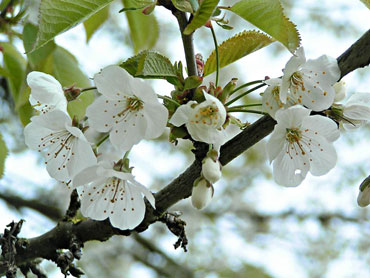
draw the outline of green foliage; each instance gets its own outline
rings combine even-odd
[[[135,77],[148,78],[157,78],[178,77],[175,69],[168,58],[162,55],[155,52],[144,51],[129,59],[121,64],[120,66],[126,70]]]
[[[190,2],[186,0],[171,0],[171,1],[176,8],[177,9],[181,11],[186,12],[193,13],[194,11],[192,6]]]
[[[39,25],[39,29],[36,43],[33,50],[37,49],[53,39],[57,35],[62,33],[75,26],[84,20],[109,4],[112,0],[42,0],[40,6]]]
[[[90,82],[86,75],[82,72],[76,59],[70,52],[63,48],[59,46],[57,46],[53,53],[49,57],[43,69],[43,71],[52,75],[64,86],[70,86],[74,85],[81,88],[90,86]]]
[[[89,41],[93,35],[104,22],[108,19],[109,15],[109,6],[106,6],[83,22],[84,27],[86,35],[86,42],[90,42]]]
[[[268,45],[274,41],[271,38],[264,34],[257,31],[244,31],[224,41],[221,45],[218,46],[220,64],[220,68],[224,67],[247,55],[256,51]],[[204,77],[216,71],[217,66],[216,63],[216,54],[214,50],[207,60],[204,67]]]
[[[57,47],[53,40],[49,42],[43,46],[32,52],[30,52],[33,48],[37,40],[37,36],[38,28],[32,24],[26,23],[23,29],[23,42],[24,48],[27,54],[28,61],[30,64],[33,70],[37,70],[41,69],[47,58],[54,50]]]
[[[0,10],[6,9],[4,8],[9,4],[10,0],[2,0],[0,4]]]
[[[5,42],[1,42],[1,46],[3,49],[3,58],[4,68],[11,76],[7,78],[9,86],[13,99],[15,103],[17,102],[20,90],[23,82],[25,78],[26,61],[19,51],[11,43]]]
[[[370,0],[359,0],[369,9],[370,9]]]
[[[2,137],[1,132],[0,135],[0,177],[1,179],[4,173],[5,164],[5,160],[8,154],[8,149]]]
[[[186,35],[190,34],[197,29],[203,26],[209,20],[218,4],[219,0],[204,0],[200,5],[199,9],[196,12],[192,20],[185,29],[183,33]]]
[[[236,3],[230,10],[268,34],[288,48],[289,51],[293,53],[300,43],[300,37],[295,25],[284,15],[283,9],[279,0],[243,0]]]
[[[157,21],[154,15],[145,15],[139,10],[127,10],[126,15],[130,31],[130,37],[132,41],[133,45],[134,52],[137,53],[141,50],[146,49],[152,48],[155,44],[158,38],[159,33],[159,29]],[[129,0],[122,0],[124,7],[129,8],[134,7],[141,1]]]
[[[94,101],[94,93],[92,90],[81,93],[79,97],[78,97],[74,100],[68,103],[68,107],[67,108],[68,112],[71,117],[72,118],[76,117],[78,120],[82,120],[84,118],[87,107]]]

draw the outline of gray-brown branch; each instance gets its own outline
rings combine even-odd
[[[39,257],[47,259],[52,258],[57,249],[67,249],[73,237],[77,237],[82,242],[94,240],[104,241],[115,235],[130,235],[132,231],[121,231],[112,227],[108,220],[102,221],[96,221],[88,219],[75,224],[70,222],[61,222],[54,228],[48,232],[38,237],[28,239],[28,245],[26,249],[18,251],[16,258],[17,265],[21,264]],[[138,233],[146,230],[151,223],[157,221],[158,217],[174,204],[181,200],[190,196],[194,180],[200,175],[201,167],[201,159],[205,152],[196,153],[196,160],[178,177],[160,191],[155,194],[156,204],[157,211],[153,211],[148,205],[144,221],[135,229]],[[221,150],[220,162],[225,165],[272,132],[275,122],[270,116],[264,116],[248,127],[242,132],[223,146]],[[366,32],[363,36],[338,58],[338,63],[343,76],[356,69],[368,65],[370,52],[369,53],[370,32]],[[6,270],[2,265],[0,260],[0,273],[2,276]]]

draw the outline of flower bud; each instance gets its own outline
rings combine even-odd
[[[202,209],[208,205],[212,199],[214,193],[214,189],[211,183],[210,183],[206,180],[202,178],[198,178],[194,183],[191,200],[192,202],[193,207],[197,208],[198,209]]]
[[[359,189],[360,189],[359,196],[358,194],[357,202],[360,207],[365,207],[369,205],[370,203],[370,176],[369,176],[362,182]]]
[[[210,157],[207,157],[203,159],[202,166],[202,176],[208,181],[213,184],[214,183],[218,181],[221,177],[221,167],[219,162],[218,159],[215,160]]]
[[[334,102],[339,102],[345,98],[346,92],[345,82],[341,80],[342,81],[336,82],[333,86],[333,87],[335,91],[335,95]]]

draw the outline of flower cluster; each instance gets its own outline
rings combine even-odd
[[[127,163],[128,159],[115,162],[109,159],[97,159],[96,155],[97,149],[93,142],[89,142],[84,134],[84,130],[91,129],[105,133],[109,132],[109,138],[117,153],[128,151],[142,139],[151,139],[160,136],[167,126],[168,110],[159,102],[155,93],[147,84],[130,76],[125,70],[117,66],[109,66],[93,77],[98,92],[102,94],[87,109],[88,122],[79,122],[75,119],[70,117],[67,111],[67,100],[61,84],[52,76],[41,72],[31,72],[27,77],[27,83],[31,89],[30,102],[38,113],[24,129],[25,141],[28,147],[43,153],[47,170],[51,177],[73,188],[78,188],[82,204],[81,211],[84,216],[97,220],[109,218],[112,226],[122,229],[132,229],[141,223],[145,214],[145,203],[143,197],[144,195],[151,205],[155,207],[155,200],[151,192],[135,180]],[[100,153],[98,157],[106,157]]]
[[[95,87],[99,95],[92,104],[87,107],[85,119],[79,123],[67,109],[68,103],[61,85],[53,76],[39,72],[31,72],[27,77],[27,83],[31,89],[30,102],[37,112],[24,131],[26,144],[44,155],[47,170],[51,177],[78,190],[82,205],[81,211],[84,216],[97,220],[109,219],[112,225],[120,229],[133,229],[141,223],[145,214],[144,196],[154,208],[155,200],[151,192],[133,178],[127,157],[128,152],[143,139],[153,139],[159,137],[169,124],[171,142],[177,142],[177,138],[183,138],[208,145],[209,150],[202,160],[200,177],[194,181],[191,201],[195,208],[202,209],[210,203],[214,194],[214,185],[222,176],[219,158],[221,146],[248,124],[229,114],[233,112],[262,112],[246,108],[250,106],[261,106],[263,111],[271,115],[277,122],[267,144],[268,157],[273,166],[273,175],[276,183],[286,186],[298,186],[309,173],[317,177],[329,172],[336,165],[337,155],[333,143],[340,135],[339,125],[349,129],[358,127],[370,118],[370,94],[360,93],[353,94],[345,104],[338,103],[346,97],[344,83],[339,80],[340,72],[336,59],[325,55],[313,60],[306,60],[302,46],[287,63],[283,71],[283,76],[264,80],[263,84],[245,92],[229,98],[240,89],[262,81],[254,81],[236,88],[236,79],[232,79],[224,88],[210,83],[209,87],[200,86],[202,80],[197,77],[183,78],[182,71],[171,97],[163,97],[164,105],[159,102],[156,94],[149,85],[131,75],[119,66],[108,66],[94,76]],[[262,103],[230,106],[246,94],[267,84],[267,88],[262,95]],[[363,207],[370,203],[369,186],[361,186],[358,202]],[[107,154],[99,152],[98,148],[108,137],[115,159],[107,159]],[[84,133],[88,129],[100,134],[100,140],[88,140]],[[81,89],[75,89],[77,95]]]

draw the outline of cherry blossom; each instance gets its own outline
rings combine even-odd
[[[351,129],[356,128],[362,125],[370,119],[370,93],[353,93],[346,103],[343,108],[343,115],[344,121],[342,121],[344,128]]]
[[[280,97],[281,79],[279,78],[272,78],[274,79],[269,79],[264,82],[269,86],[266,89],[263,93],[262,98],[262,107],[263,111],[267,112],[273,118],[275,118],[275,113],[280,109],[287,106],[281,101]]]
[[[39,116],[31,117],[31,122],[24,128],[25,142],[29,148],[42,152],[45,159],[46,168],[51,177],[59,181],[67,181],[73,178],[79,172],[85,168],[96,163],[96,158],[90,144],[86,139],[81,130],[76,127],[72,126],[72,121],[67,114],[59,110],[55,110]]]
[[[226,118],[226,110],[222,103],[215,97],[204,92],[205,101],[199,104],[194,101],[190,101],[184,105],[181,105],[174,113],[169,122],[175,126],[180,126],[185,124],[190,135],[194,140],[211,144],[216,144],[224,140],[225,135],[225,131],[222,126],[225,122]]]
[[[325,174],[335,166],[337,159],[337,155],[332,142],[336,140],[339,136],[339,131],[335,122],[328,118],[318,115],[310,116],[310,110],[298,105],[282,110],[277,111],[276,116],[277,123],[267,145],[267,150],[270,161],[273,162],[273,174],[275,181],[279,184],[287,186],[296,186],[300,184],[306,176],[309,170],[313,176],[320,176]]]
[[[206,207],[211,201],[214,193],[214,189],[211,183],[206,180],[202,178],[195,181],[194,184],[192,192],[191,200],[193,207],[194,207],[198,209],[202,209]]]
[[[157,96],[151,87],[142,81],[129,75],[125,70],[118,66],[108,66],[99,73],[94,76],[94,81],[98,90],[102,95],[94,101],[94,103],[87,108],[87,113],[89,124],[99,132],[110,132],[109,137],[111,143],[123,151],[126,151],[143,139],[151,139],[156,138],[164,132],[168,118],[168,111],[163,105],[159,103]]]
[[[144,195],[152,206],[155,207],[155,199],[151,192],[144,186],[136,181],[131,173],[127,173],[115,170],[113,162],[105,160],[99,162],[95,165],[85,169],[73,179],[73,184],[79,186],[79,192],[81,200],[81,212],[85,217],[89,217],[95,220],[103,220],[108,218],[113,226],[122,230],[132,229],[139,225],[144,218],[145,212],[145,203],[142,195]]]
[[[333,104],[335,93],[333,86],[340,77],[340,71],[336,59],[326,55],[323,55],[316,59],[306,61],[303,47],[301,47],[296,51],[296,55],[291,58],[287,63],[284,70],[284,74],[282,78],[282,83],[280,93],[280,98],[283,103],[287,102],[288,93],[290,93],[292,97],[297,104],[301,104],[315,111],[321,111],[327,109]]]
[[[67,111],[67,101],[64,92],[60,83],[51,75],[36,71],[32,71],[27,76],[27,85],[31,88],[31,92],[29,100],[32,106],[37,110],[44,114],[51,111],[56,110]]]

